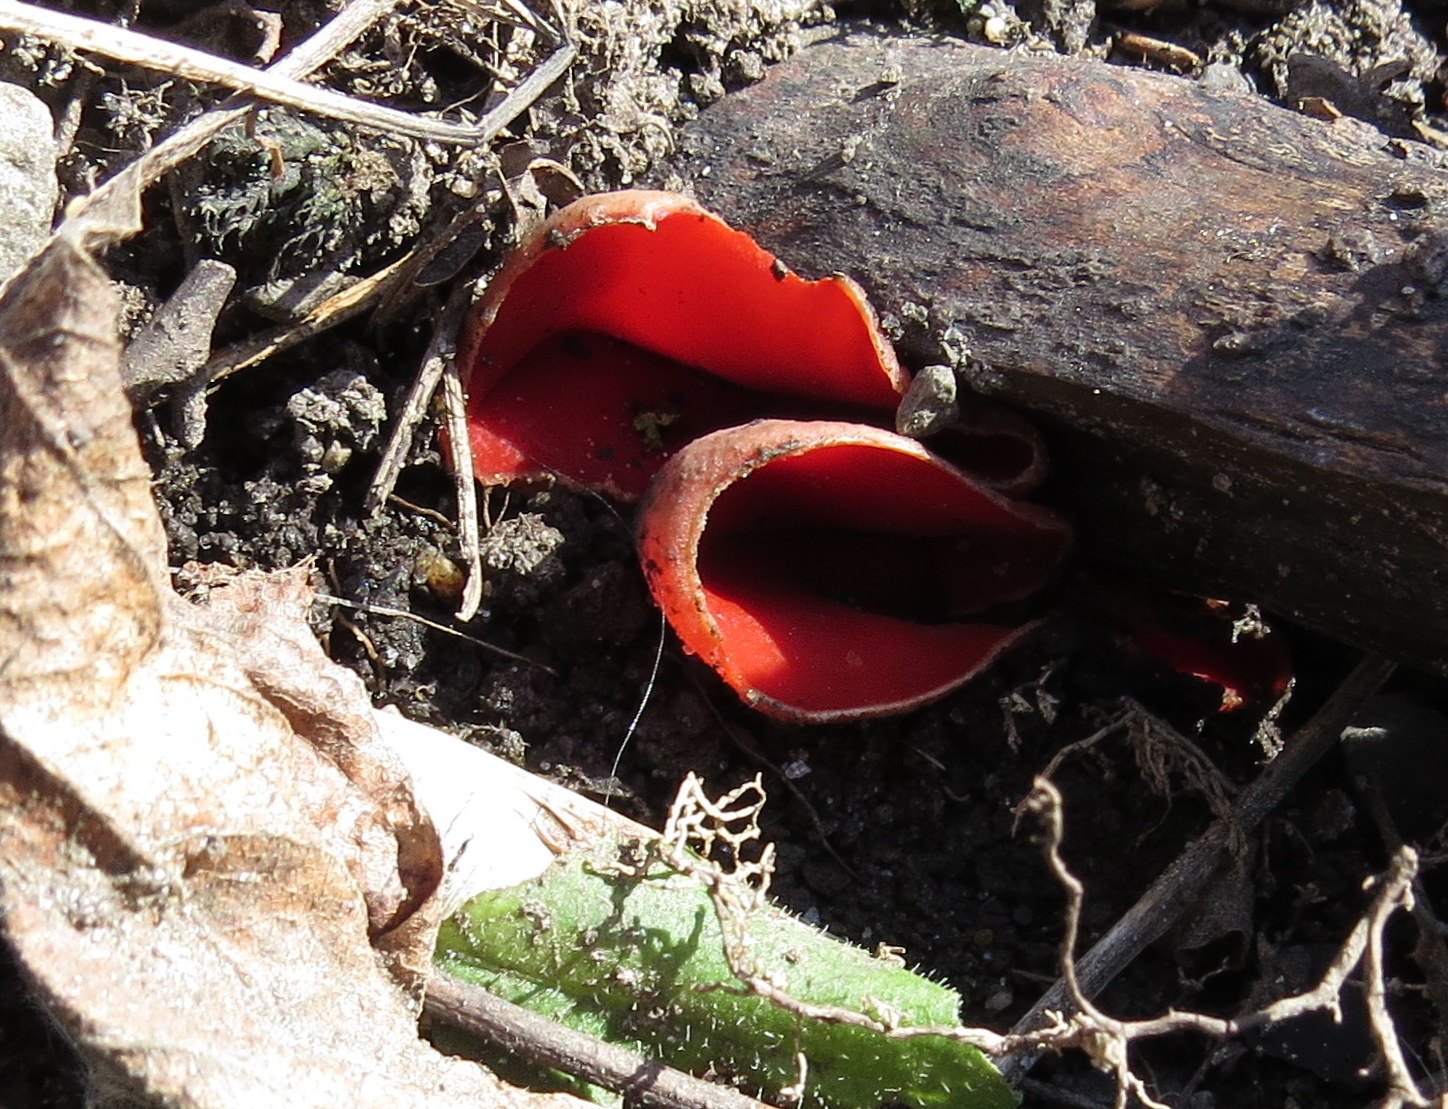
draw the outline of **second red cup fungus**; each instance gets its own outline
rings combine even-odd
[[[687,649],[711,665],[748,704],[784,720],[819,722],[886,715],[929,703],[962,684],[1023,635],[1027,628],[965,618],[1036,591],[1063,554],[1071,536],[1067,525],[1047,509],[1013,502],[983,487],[912,440],[875,427],[832,421],[763,420],[706,435],[679,450],[657,475],[643,503],[638,526],[641,555],[651,591]]]

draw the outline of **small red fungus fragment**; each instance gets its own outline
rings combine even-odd
[[[1281,635],[1274,632],[1252,608],[1224,601],[1125,584],[1116,580],[1094,580],[1084,610],[1091,620],[1121,636],[1137,650],[1183,674],[1220,688],[1219,712],[1268,707],[1287,692],[1295,675],[1292,657]]]
[[[1229,612],[1219,603],[1192,598],[1157,598],[1155,606],[1146,598],[1116,618],[1138,648],[1178,671],[1221,688],[1220,712],[1233,712],[1248,706],[1266,706],[1279,699],[1288,689],[1294,676],[1291,656],[1280,637],[1261,625],[1246,633],[1236,632]]]
[[[582,485],[629,497],[638,496],[671,451],[705,432],[762,415],[788,413],[791,402],[870,410],[887,423],[906,380],[858,285],[843,276],[808,282],[789,271],[745,234],[731,228],[687,198],[666,192],[627,191],[583,198],[558,212],[523,243],[500,272],[464,327],[458,356],[467,380],[475,473],[487,485],[551,473]]]
[[[879,716],[922,706],[961,685],[1029,629],[959,619],[1026,596],[1040,586],[1070,542],[1068,525],[1044,508],[1012,502],[976,482],[911,439],[865,425],[828,421],[763,420],[708,435],[684,447],[660,470],[645,499],[638,524],[641,555],[651,591],[687,649],[711,665],[750,705],[779,718],[810,723]]]

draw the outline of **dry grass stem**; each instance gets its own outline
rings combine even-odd
[[[366,311],[406,266],[408,259],[404,257],[376,272],[357,281],[313,307],[299,321],[271,329],[215,353],[196,374],[196,383],[209,385],[242,370],[254,366],[278,353],[295,346]]]
[[[451,457],[450,462],[458,508],[458,534],[467,572],[467,580],[456,617],[462,621],[471,620],[481,605],[483,580],[477,496],[466,410],[466,401],[460,368],[450,352],[433,355],[430,347],[429,355],[442,360],[441,395]],[[456,294],[447,306],[457,312],[458,320],[452,321],[447,316],[435,330],[434,343],[439,333],[449,345],[461,319],[465,297]]]
[[[0,28],[51,40],[71,49],[161,71],[182,79],[220,85],[246,95],[384,133],[453,144],[487,144],[567,69],[575,54],[573,44],[563,41],[500,105],[475,124],[451,123],[365,102],[328,89],[308,84],[271,69],[260,70],[234,61],[128,29],[11,0],[0,0]]]
[[[340,597],[318,594],[317,601],[352,609],[370,614],[409,620],[434,630],[466,641],[489,652],[537,669],[556,677],[559,672],[545,664],[455,629],[428,619],[418,614],[387,606],[370,603],[365,604],[351,601]]]
[[[369,514],[375,515],[391,495],[408,457],[416,430],[423,420],[447,365],[454,361],[456,336],[464,313],[472,299],[474,290],[465,282],[455,289],[435,324],[429,344],[400,411],[396,414],[391,432],[364,503]],[[464,448],[469,454],[469,465],[465,470],[455,454],[452,468],[454,475],[469,474],[467,482],[459,482],[459,516],[463,511],[463,484],[467,485],[467,495],[476,503],[471,474],[470,447],[463,435]],[[469,557],[468,566],[470,577],[478,573],[479,567]]]

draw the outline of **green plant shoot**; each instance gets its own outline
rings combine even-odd
[[[593,850],[562,856],[537,881],[481,894],[442,928],[436,960],[441,969],[559,1021],[679,1069],[722,1076],[754,1096],[786,1103],[802,1091],[801,1109],[872,1109],[885,1104],[924,1109],[1013,1109],[1017,1098],[992,1064],[972,1046],[939,1035],[892,1038],[876,1030],[807,1017],[748,991],[730,970],[716,908],[702,881],[671,868],[639,841],[606,840]],[[761,900],[745,920],[753,971],[800,1003],[851,1010],[891,1027],[957,1025],[959,996],[946,987],[832,937]]]

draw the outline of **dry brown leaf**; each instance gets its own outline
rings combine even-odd
[[[44,1005],[88,1052],[147,1095],[180,1106],[542,1105],[538,1096],[511,1091],[478,1067],[444,1058],[417,1039],[413,998],[419,955],[431,946],[431,898],[440,867],[435,834],[413,801],[403,771],[379,743],[361,690],[331,668],[297,622],[298,579],[240,581],[216,592],[208,608],[189,607],[169,590],[161,529],[119,381],[115,294],[92,260],[62,238],[0,298],[0,922]]]
[[[305,619],[315,596],[306,570],[266,574],[197,569],[192,577],[212,579],[206,607],[183,606],[183,618],[200,622],[202,634],[225,634],[249,681],[325,761],[341,771],[354,789],[339,806],[319,794],[311,808],[323,829],[338,837],[366,902],[374,945],[394,958],[398,975],[419,996],[427,977],[438,924],[440,902],[432,897],[442,878],[442,854],[437,832],[417,803],[408,773],[390,746],[382,741],[368,696],[357,676],[330,663]]]

